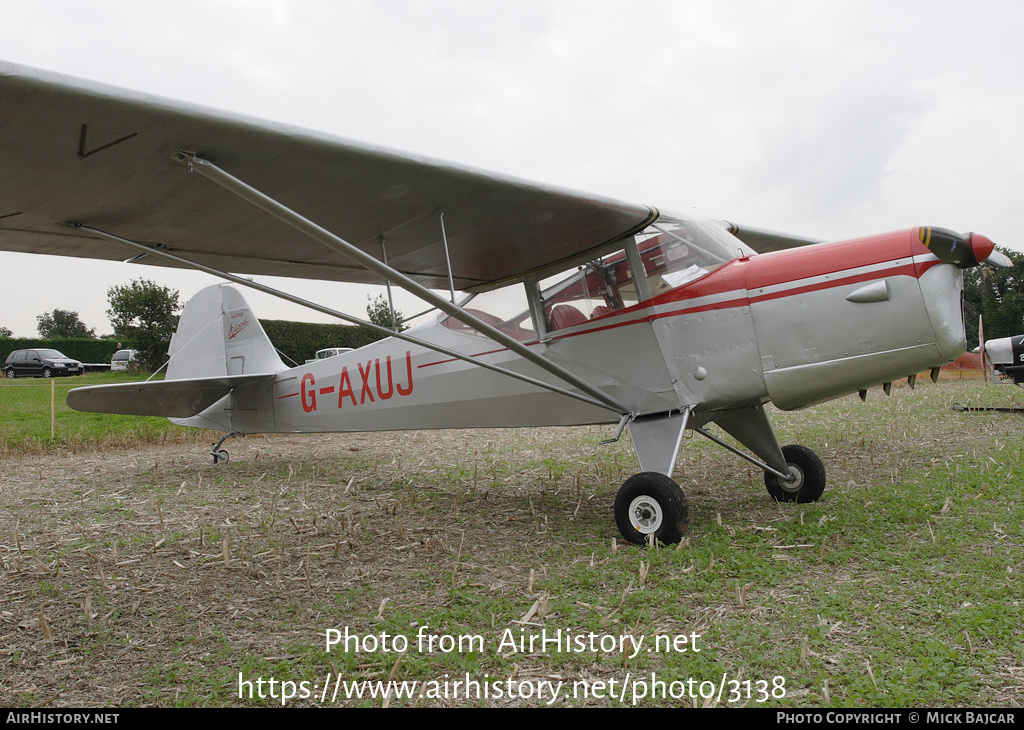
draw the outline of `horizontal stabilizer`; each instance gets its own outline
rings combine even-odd
[[[187,379],[138,382],[77,388],[70,390],[67,396],[67,405],[75,410],[83,412],[185,418],[198,415],[236,388],[264,379],[274,379],[273,373]]]

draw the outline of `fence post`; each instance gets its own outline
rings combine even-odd
[[[55,436],[55,380],[51,378],[51,440],[53,440]]]

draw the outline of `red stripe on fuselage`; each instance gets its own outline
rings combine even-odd
[[[827,275],[905,258],[909,259],[915,255],[930,253],[916,238],[916,229],[839,242],[823,244],[763,254],[751,259],[751,267],[747,282],[747,289],[752,290],[819,276]],[[914,250],[914,242],[919,250]]]

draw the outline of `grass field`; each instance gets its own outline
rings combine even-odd
[[[822,455],[830,481],[821,501],[806,506],[771,502],[759,471],[700,437],[684,442],[675,476],[691,504],[690,532],[679,546],[638,549],[617,538],[611,507],[618,485],[638,469],[628,442],[600,447],[608,427],[263,437],[230,441],[231,462],[213,466],[203,436],[179,444],[132,436],[114,447],[104,426],[92,447],[80,425],[62,437],[79,445],[4,452],[0,488],[0,699],[0,704],[50,706],[172,705],[237,706],[289,704],[398,706],[595,705],[826,707],[1020,707],[1024,701],[1024,646],[1021,641],[1024,562],[1024,414],[958,412],[952,405],[1024,406],[1024,391],[1008,386],[986,388],[977,380],[953,380],[847,398],[799,413],[770,412],[782,443],[803,443]],[[414,697],[371,697],[346,696],[344,682],[418,681]],[[329,630],[359,639],[326,652]],[[584,644],[537,644],[560,631]]]
[[[57,378],[52,381],[40,378],[0,379],[0,454],[15,452],[45,452],[91,448],[101,444],[121,445],[160,442],[190,437],[195,430],[176,426],[163,418],[141,418],[132,416],[80,413],[69,408],[65,401],[68,390],[78,387],[126,382],[143,379],[145,375],[107,372],[86,374],[82,376]],[[54,391],[53,438],[51,438],[51,382]]]

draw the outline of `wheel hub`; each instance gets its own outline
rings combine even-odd
[[[789,463],[790,479],[785,481],[780,481],[780,485],[786,492],[799,492],[803,486],[805,478],[803,470],[793,463]]]
[[[663,510],[657,501],[646,495],[642,495],[636,498],[631,502],[628,513],[631,524],[637,531],[643,534],[650,534],[656,532],[660,527],[663,521]]]

